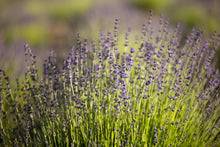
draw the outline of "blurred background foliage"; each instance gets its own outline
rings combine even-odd
[[[51,48],[55,50],[58,60],[66,56],[74,43],[77,33],[81,33],[81,36],[96,40],[101,29],[105,32],[113,29],[114,20],[117,16],[120,21],[120,29],[125,32],[129,26],[134,30],[141,31],[142,24],[147,21],[148,10],[153,9],[153,18],[158,20],[161,13],[170,18],[170,27],[175,26],[179,21],[184,28],[183,33],[186,34],[194,27],[206,30],[208,36],[216,29],[220,34],[220,11],[218,7],[220,6],[220,0],[139,0],[61,0],[0,0],[0,68],[6,69],[5,70],[13,79],[14,75],[19,76],[23,73],[25,68],[24,61],[24,51],[23,47],[24,43],[28,43],[34,50],[34,52],[37,56],[37,61],[40,65],[45,60]]]

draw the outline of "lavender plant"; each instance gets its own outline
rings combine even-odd
[[[193,29],[190,35],[182,40],[180,25],[175,28],[173,32],[168,32],[168,20],[161,15],[158,34],[152,28],[152,13],[151,11],[148,23],[143,25],[141,34],[134,39],[130,39],[130,28],[125,36],[125,41],[120,40],[118,29],[118,19],[115,20],[114,32],[100,33],[99,40],[91,41],[77,37],[77,43],[71,50],[68,56],[63,62],[63,66],[59,70],[54,52],[51,50],[49,57],[44,62],[42,76],[38,71],[36,64],[36,57],[29,46],[25,44],[25,59],[27,67],[24,81],[17,80],[17,88],[11,88],[9,78],[1,68],[0,73],[0,146],[215,146],[219,145],[219,110],[220,76],[219,72],[215,67],[214,54],[219,46],[220,36],[215,31],[207,41],[202,40],[204,31]]]

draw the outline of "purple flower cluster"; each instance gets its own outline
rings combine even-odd
[[[87,38],[83,39],[78,35],[77,44],[73,46],[67,58],[63,60],[63,66],[59,68],[53,49],[48,58],[44,61],[42,75],[36,67],[36,59],[27,43],[25,47],[25,59],[27,68],[24,81],[17,80],[17,87],[14,89],[10,87],[9,79],[3,70],[0,70],[0,145],[9,146],[102,146],[146,146],[192,145],[209,145],[216,141],[216,137],[219,133],[219,110],[220,76],[219,72],[215,67],[214,55],[220,43],[220,35],[215,31],[207,41],[203,41],[203,31],[199,29],[193,29],[190,35],[183,40],[179,23],[172,33],[168,29],[168,20],[161,14],[159,31],[154,32],[152,22],[152,10],[148,22],[143,25],[141,36],[136,36],[136,40],[131,40],[131,28],[125,35],[125,41],[119,39],[119,20],[115,19],[114,32],[100,33],[99,40],[90,42]]]

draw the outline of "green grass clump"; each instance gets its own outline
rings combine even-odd
[[[16,40],[25,40],[29,42],[35,46],[39,46],[41,44],[45,43],[49,41],[49,32],[48,27],[45,27],[39,24],[28,24],[30,25],[24,24],[26,25],[20,25],[16,27],[8,27],[5,31],[4,35],[6,43],[8,43],[8,44]]]
[[[7,146],[128,146],[210,146],[219,145],[219,110],[220,76],[219,71],[215,69],[215,64],[213,57],[220,40],[220,35],[215,31],[207,41],[202,41],[203,31],[192,29],[191,33],[185,40],[185,44],[181,45],[181,33],[179,24],[173,32],[168,32],[168,21],[161,16],[158,34],[152,28],[152,12],[147,25],[143,25],[141,34],[131,41],[130,28],[125,36],[125,40],[121,40],[118,31],[118,19],[115,20],[114,32],[105,33],[101,32],[98,40],[91,42],[78,36],[76,45],[71,50],[67,58],[63,60],[63,66],[59,69],[53,49],[43,65],[43,74],[39,73],[36,64],[36,57],[29,46],[25,44],[25,60],[27,68],[24,81],[17,80],[17,86],[12,89],[8,75],[1,68],[0,72],[0,146]]]
[[[159,10],[164,9],[171,5],[174,1],[172,0],[130,0],[132,3],[141,8],[146,9],[146,8],[149,9]]]
[[[197,26],[198,27],[206,30],[207,32],[212,33],[215,29],[219,29],[218,24],[219,24],[219,20],[214,17],[209,15],[205,10],[204,8],[197,6],[191,6],[193,7],[188,7],[184,8],[184,7],[178,9],[178,10],[175,15],[176,20],[184,22],[187,27],[190,28]]]
[[[70,2],[70,1],[61,2],[56,4],[52,4],[53,7],[50,7],[49,12],[50,17],[51,17],[56,20],[60,20],[65,21],[69,20],[69,19],[74,17],[72,16],[76,16],[82,13],[85,13],[92,5],[92,1],[87,0],[83,0],[77,1],[78,0],[74,0]]]

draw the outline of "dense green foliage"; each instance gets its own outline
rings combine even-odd
[[[3,69],[0,73],[0,144],[4,146],[202,146],[219,145],[219,95],[220,73],[214,68],[216,63],[212,60],[220,40],[220,35],[215,31],[208,41],[202,41],[203,31],[192,29],[191,33],[185,40],[185,44],[181,45],[181,33],[179,24],[173,32],[168,32],[168,21],[161,16],[159,32],[152,29],[152,14],[150,14],[148,25],[143,25],[142,32],[134,39],[130,39],[130,28],[126,34],[124,41],[118,38],[118,19],[115,20],[114,32],[100,33],[100,38],[96,41],[83,40],[78,36],[77,43],[71,50],[68,56],[63,62],[63,67],[59,69],[53,49],[43,65],[43,74],[39,73],[34,56],[30,47],[25,44],[25,59],[27,68],[24,81],[17,80],[17,88],[11,88],[9,79]]]

